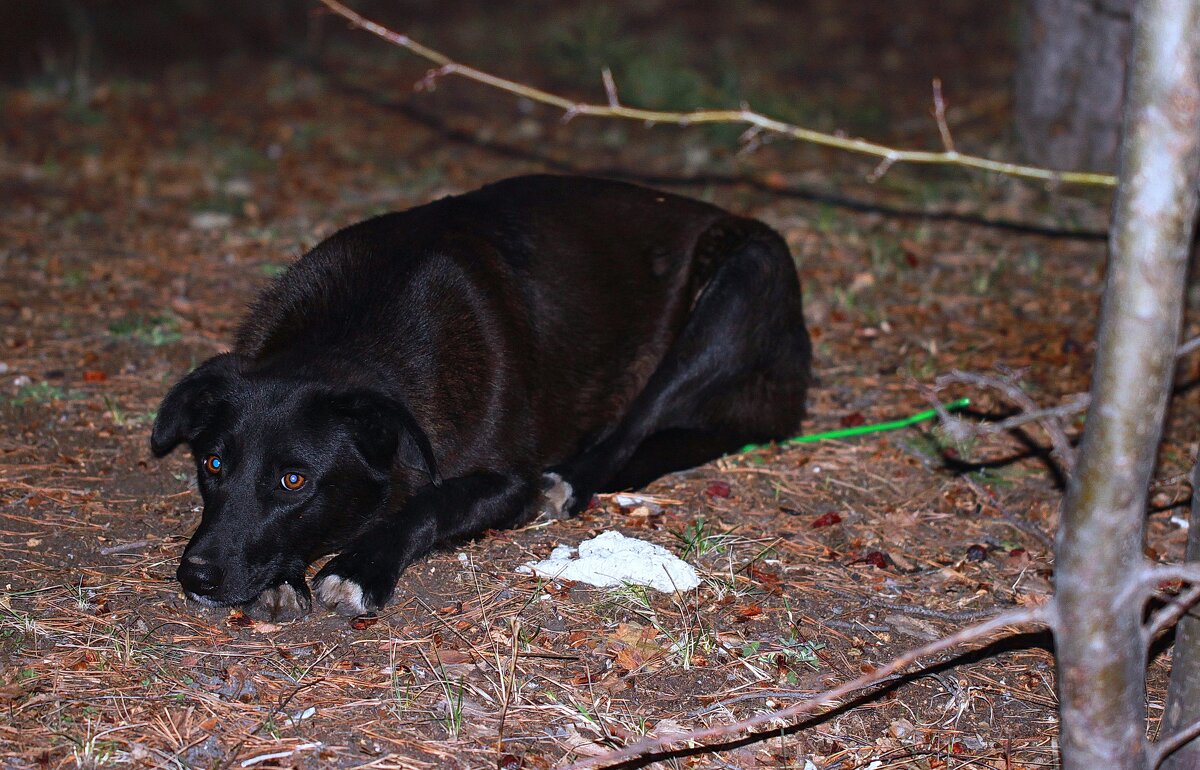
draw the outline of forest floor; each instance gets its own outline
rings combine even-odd
[[[1052,407],[1087,389],[1104,264],[1109,195],[946,169],[896,167],[871,184],[872,160],[776,141],[739,154],[736,132],[573,120],[460,81],[413,93],[426,66],[363,34],[336,34],[318,60],[229,58],[128,78],[56,74],[0,91],[0,597],[0,766],[532,768],[552,767],[649,735],[720,723],[795,702],[996,611],[1046,601],[1055,567],[1049,546],[1063,490],[1038,427],[955,445],[930,423],[890,433],[752,452],[661,479],[624,507],[611,495],[581,517],[492,534],[413,565],[385,613],[350,621],[321,612],[282,626],[185,603],[173,573],[199,512],[191,462],[181,451],[161,462],[150,459],[147,432],[165,388],[203,359],[225,349],[246,303],[294,258],[342,225],[523,172],[548,171],[613,175],[710,200],[768,222],[784,234],[798,262],[816,354],[807,433],[897,418],[930,407],[924,387],[949,371],[1015,372],[1035,402]],[[1008,91],[1012,60],[1008,11],[950,2],[938,18],[882,21],[833,1],[809,3],[802,23],[785,4],[754,3],[734,20],[689,3],[642,18],[632,12],[499,9],[482,18],[459,6],[408,28],[419,40],[510,76],[602,101],[597,62],[614,64],[625,100],[664,106],[726,105],[743,97],[764,112],[905,147],[938,147],[928,88],[933,75],[945,80],[949,122],[961,150],[1011,159]],[[1057,765],[1054,667],[1048,636],[1026,633],[960,659],[950,653],[844,708],[769,738],[663,759],[662,768],[1031,768]],[[701,571],[701,588],[679,595],[551,582],[516,572],[518,565],[610,529],[665,545]],[[1183,384],[1172,410],[1148,524],[1151,557],[1180,559],[1199,404]],[[940,397],[972,396],[971,418],[994,420],[1016,410],[999,393],[959,388]],[[1150,665],[1152,730],[1160,713],[1167,662],[1161,649]],[[1187,360],[1180,383],[1200,374]]]

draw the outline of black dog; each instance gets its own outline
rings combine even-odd
[[[784,241],[769,227],[700,202],[621,183],[583,178],[530,175],[345,228],[314,248],[257,299],[238,332],[234,351],[211,358],[173,387],[161,405],[151,438],[151,451],[161,457],[185,441],[194,452],[205,511],[177,572],[188,597],[208,605],[242,605],[257,618],[290,619],[310,611],[305,567],[323,555],[337,553],[314,578],[316,594],[327,607],[350,617],[386,604],[403,569],[438,545],[526,521],[543,507],[570,514],[585,508],[595,492],[639,487],[665,473],[702,463],[741,446],[792,435],[803,415],[811,359],[796,270]]]

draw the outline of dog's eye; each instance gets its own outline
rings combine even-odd
[[[219,474],[223,468],[223,461],[218,455],[211,454],[204,458],[203,465],[206,471],[213,475]]]
[[[283,487],[290,491],[295,491],[300,489],[306,484],[306,478],[302,474],[295,472],[288,472],[282,476],[280,482]]]

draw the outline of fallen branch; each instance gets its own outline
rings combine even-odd
[[[816,145],[878,157],[881,161],[869,178],[874,182],[896,163],[954,165],[1056,184],[1065,183],[1114,187],[1117,179],[1112,175],[1087,172],[1058,171],[998,161],[960,153],[954,147],[946,127],[940,83],[935,87],[935,113],[945,149],[940,151],[900,150],[873,142],[816,131],[765,116],[744,106],[740,109],[700,109],[688,112],[644,109],[621,104],[610,72],[602,75],[608,102],[601,104],[581,102],[495,75],[456,61],[446,55],[366,18],[337,0],[320,0],[326,7],[349,21],[352,26],[363,29],[436,65],[418,84],[416,88],[433,89],[438,78],[454,75],[521,97],[562,110],[566,122],[577,116],[633,120],[653,124],[692,126],[700,124],[744,124],[752,131],[769,132]]]
[[[1005,627],[1031,624],[1048,625],[1053,621],[1047,604],[1041,607],[1016,610],[1000,614],[987,621],[964,629],[952,635],[911,650],[869,673],[786,708],[755,715],[739,721],[691,731],[641,739],[621,749],[581,760],[565,767],[564,770],[578,770],[622,764],[647,754],[663,752],[676,745],[727,739],[777,721],[790,720],[809,713],[823,706],[832,707],[849,695],[879,683],[908,667],[919,659],[970,642],[977,641]]]
[[[964,384],[998,390],[1022,409],[1022,413],[999,423],[991,424],[977,424],[967,423],[948,414],[942,416],[943,424],[952,435],[967,433],[992,433],[1010,429],[1029,422],[1037,422],[1049,436],[1053,448],[1052,453],[1069,476],[1075,465],[1076,453],[1066,433],[1063,418],[1086,410],[1089,400],[1087,394],[1080,394],[1067,404],[1049,409],[1042,409],[1021,388],[1014,378],[1006,373],[996,376],[965,372],[956,370],[936,378],[934,389],[939,390],[951,384]]]
[[[986,619],[995,616],[995,612],[973,610],[969,611],[951,612],[937,610],[917,605],[903,604],[876,600],[853,592],[840,589],[824,583],[819,583],[819,588],[824,591],[849,600],[860,602],[863,608],[882,610],[888,610],[908,615],[952,622],[961,622]]]

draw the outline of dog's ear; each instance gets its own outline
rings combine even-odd
[[[331,412],[347,424],[359,449],[370,464],[380,468],[390,468],[394,462],[423,472],[434,485],[440,485],[442,481],[429,438],[408,409],[402,402],[375,391],[363,390],[336,394],[329,398],[327,405]]]
[[[163,457],[181,443],[190,442],[195,437],[202,426],[206,409],[225,388],[236,371],[237,363],[234,354],[226,353],[211,358],[182,379],[166,394],[159,408],[151,434],[150,447],[154,457]]]

